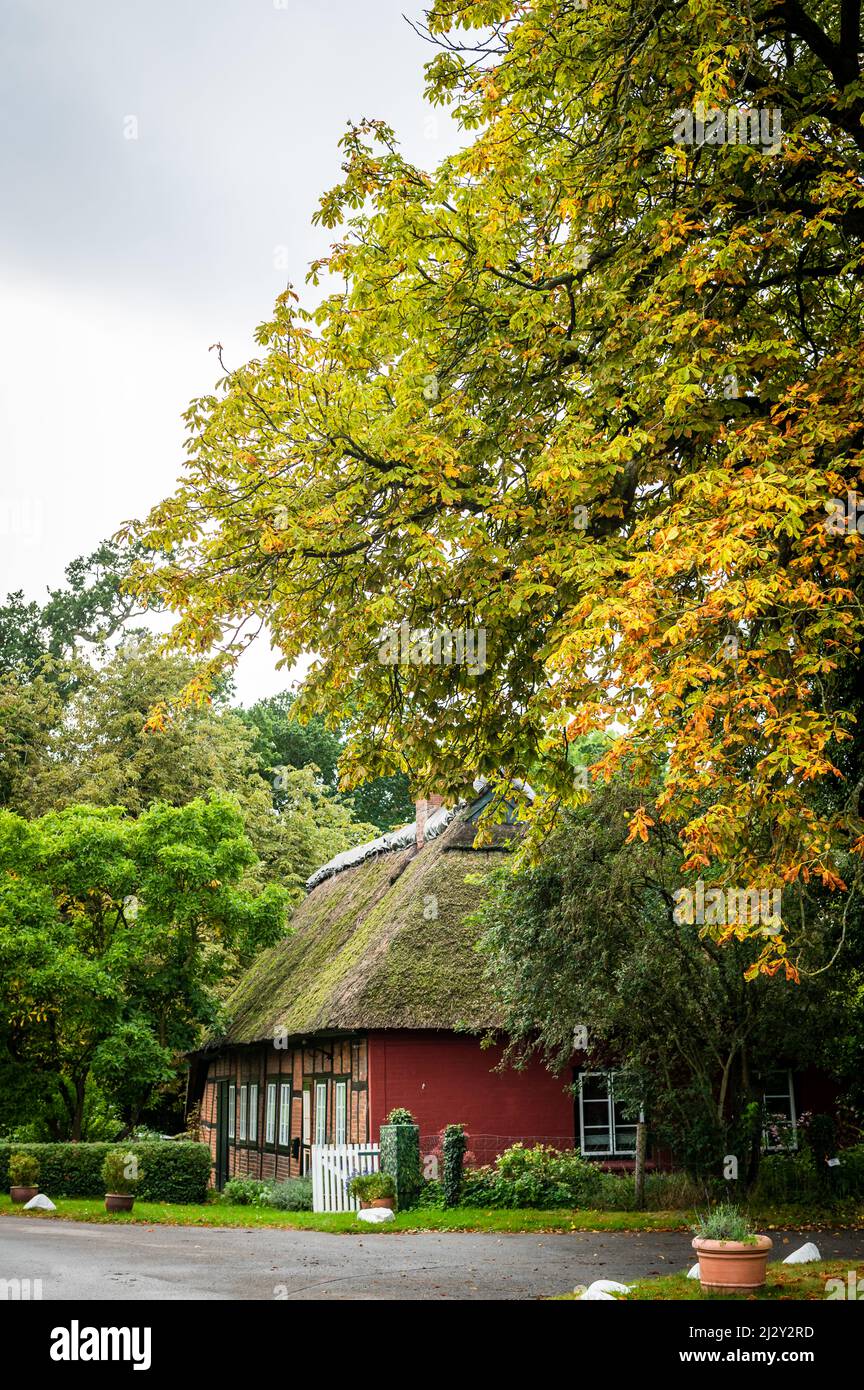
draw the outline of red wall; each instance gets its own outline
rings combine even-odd
[[[575,1140],[573,1097],[563,1089],[573,1079],[568,1072],[556,1077],[535,1061],[523,1071],[494,1071],[501,1057],[501,1047],[483,1049],[476,1038],[447,1032],[395,1031],[368,1034],[370,1139],[377,1142],[380,1125],[394,1106],[405,1106],[415,1115],[421,1131],[421,1148],[424,1154],[430,1151],[446,1123],[465,1123],[469,1136],[469,1150],[477,1163],[486,1163],[515,1141],[552,1143],[560,1147],[572,1147]]]

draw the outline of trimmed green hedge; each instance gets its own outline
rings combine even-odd
[[[211,1159],[208,1146],[198,1142],[169,1140],[122,1143],[0,1143],[0,1190],[9,1191],[8,1165],[12,1153],[31,1154],[38,1159],[40,1166],[39,1188],[50,1197],[95,1197],[106,1192],[101,1169],[109,1149],[120,1148],[137,1156],[143,1176],[135,1195],[142,1200],[198,1204],[206,1200],[209,1182]]]
[[[416,1201],[422,1182],[419,1140],[419,1127],[413,1122],[388,1123],[380,1126],[380,1170],[389,1174],[395,1180],[397,1203],[399,1211],[410,1208]]]

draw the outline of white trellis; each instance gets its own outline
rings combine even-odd
[[[313,1211],[320,1212],[357,1210],[360,1202],[348,1192],[348,1183],[355,1175],[373,1173],[379,1171],[380,1145],[373,1143],[325,1145],[312,1144],[311,1149],[311,1168],[313,1199]]]

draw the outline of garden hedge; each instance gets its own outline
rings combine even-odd
[[[205,1202],[209,1183],[211,1159],[208,1145],[196,1142],[167,1140],[121,1143],[0,1143],[0,1191],[9,1191],[8,1160],[14,1152],[33,1155],[40,1164],[39,1188],[50,1197],[98,1197],[104,1194],[105,1189],[101,1171],[106,1153],[114,1147],[137,1155],[143,1176],[135,1195],[142,1200],[193,1203]]]
[[[422,1183],[420,1160],[419,1127],[414,1123],[385,1123],[380,1126],[380,1170],[391,1175],[395,1184],[398,1210],[408,1209],[416,1202]]]

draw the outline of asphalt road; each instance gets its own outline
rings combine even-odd
[[[628,1280],[687,1268],[694,1262],[688,1235],[673,1233],[578,1233],[567,1235],[419,1234],[335,1235],[305,1231],[90,1225],[70,1221],[0,1218],[0,1279],[41,1279],[43,1300],[313,1300],[527,1299],[563,1292],[598,1278]],[[815,1240],[824,1258],[864,1259],[864,1232],[774,1233],[775,1257],[788,1253],[804,1240]]]

